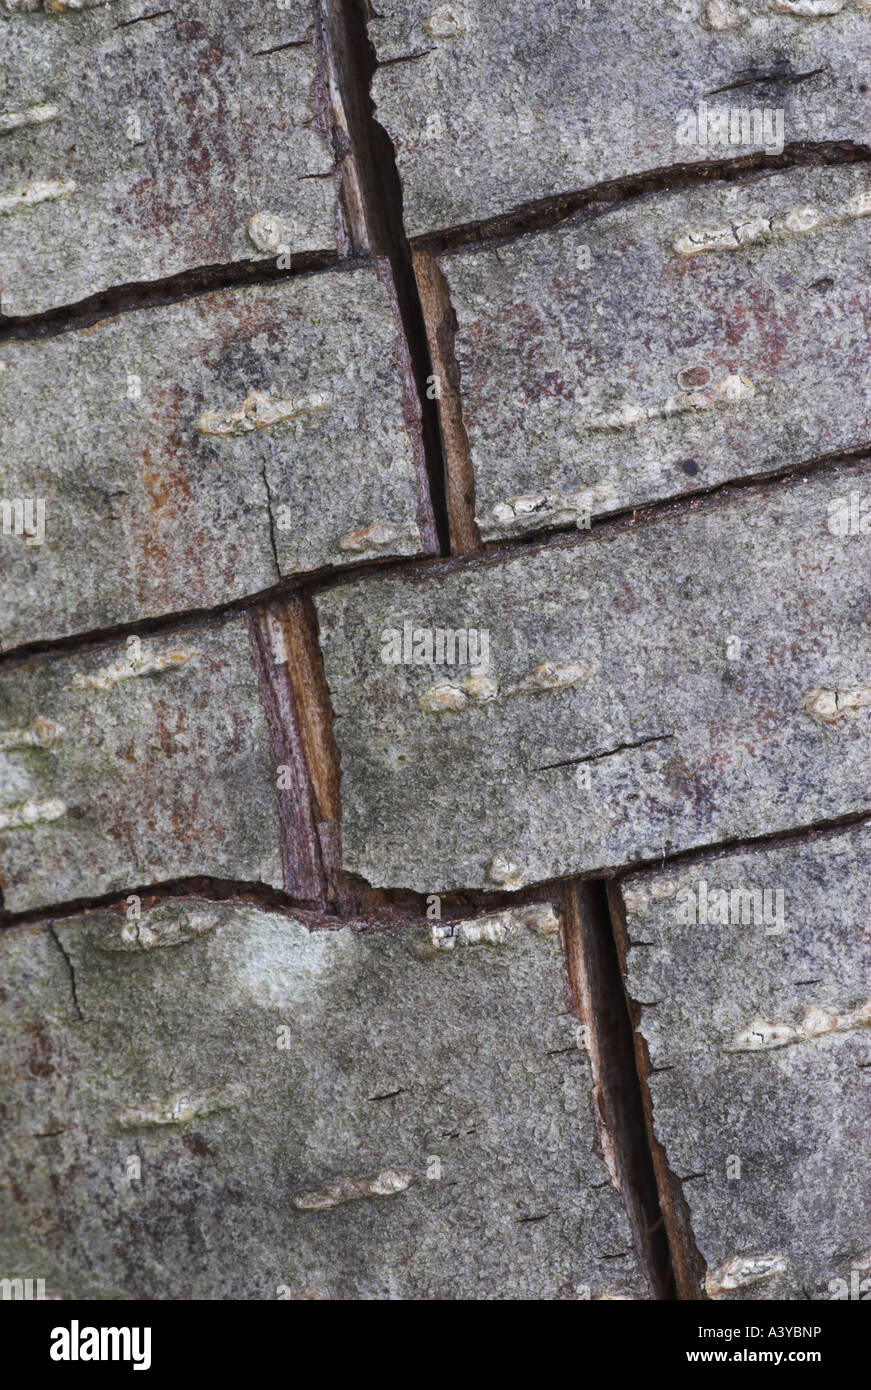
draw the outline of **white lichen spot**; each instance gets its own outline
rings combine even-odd
[[[567,493],[549,492],[520,495],[495,504],[484,514],[476,518],[483,537],[516,533],[528,530],[531,522],[541,526],[575,526],[579,529],[587,529],[593,514],[616,500],[616,488],[609,483]]]
[[[30,747],[47,749],[58,743],[66,731],[60,726],[41,716],[37,716],[27,728],[0,731],[0,751],[5,751]]]
[[[468,12],[464,7],[454,4],[442,4],[436,8],[428,18],[423,23],[423,28],[428,35],[435,38],[454,38],[468,32],[470,27],[470,18]]]
[[[288,254],[291,248],[293,229],[287,219],[278,214],[269,212],[259,212],[251,218],[248,225],[248,232],[251,240],[258,249],[268,254]]]
[[[808,693],[803,700],[802,709],[816,722],[822,724],[830,724],[835,722],[848,712],[871,706],[871,687],[859,687],[847,690],[816,688]]]
[[[859,218],[871,215],[871,190],[865,190],[851,196],[844,205],[844,211],[848,217]]]
[[[68,809],[66,803],[59,799],[50,799],[43,802],[26,801],[0,810],[0,832],[9,830],[30,828],[37,825],[50,823],[64,816]]]
[[[704,17],[706,25],[715,32],[722,32],[737,28],[747,20],[748,16],[744,8],[731,3],[731,0],[707,0]]]
[[[592,673],[592,667],[576,663],[558,662],[546,660],[537,665],[534,670],[515,687],[511,693],[521,694],[552,691],[572,687],[586,680]]]
[[[115,3],[115,0],[0,0],[0,10],[4,10],[8,13],[33,13],[42,8],[46,13],[55,14],[80,11],[104,5]]]
[[[18,129],[45,124],[54,120],[59,114],[59,108],[51,104],[36,104],[22,110],[0,113],[0,134],[5,134]]]
[[[441,713],[461,710],[473,705],[480,705],[489,703],[499,698],[499,689],[497,681],[489,677],[480,675],[471,675],[463,679],[454,681],[441,680],[424,690],[417,700],[421,710],[427,713]]]
[[[627,915],[635,915],[646,910],[650,902],[655,900],[673,897],[677,891],[677,881],[669,879],[655,881],[644,885],[639,884],[623,889],[623,904]]]
[[[715,1269],[706,1272],[704,1283],[705,1291],[710,1298],[716,1298],[724,1293],[745,1287],[785,1273],[788,1267],[788,1260],[783,1256],[776,1253],[756,1256],[734,1256]]]
[[[342,536],[339,541],[339,549],[347,553],[379,552],[409,543],[419,544],[420,540],[419,532],[415,523],[398,524],[382,519],[378,519],[367,526],[353,531]]]
[[[292,1198],[293,1206],[302,1211],[313,1211],[328,1210],[348,1202],[373,1197],[394,1195],[406,1190],[415,1179],[414,1172],[386,1168],[369,1177],[357,1178],[342,1177],[328,1184],[322,1189],[301,1194]]]
[[[464,679],[462,683],[464,690],[473,702],[478,704],[487,703],[497,698],[499,691],[498,682],[491,677],[479,674],[473,674]]]
[[[510,937],[517,934],[518,926],[508,911],[456,924],[446,933],[444,928],[434,924],[432,931],[432,945],[441,950],[452,950],[456,948],[483,944],[496,945],[504,944]]]
[[[735,373],[728,375],[711,389],[681,392],[656,405],[642,406],[632,403],[626,403],[615,411],[589,417],[577,423],[580,429],[600,431],[632,428],[652,420],[667,419],[677,415],[708,410],[726,405],[742,403],[752,400],[756,395],[756,390],[752,382],[745,376]]]
[[[246,398],[239,407],[231,411],[208,411],[201,414],[197,422],[197,429],[204,435],[221,437],[245,434],[255,430],[274,426],[317,414],[326,409],[330,403],[330,396],[324,392],[316,392],[297,397],[275,398],[264,392],[254,392]]]
[[[487,875],[490,881],[507,891],[515,891],[524,886],[526,880],[523,868],[504,853],[497,853],[491,860],[487,870]]]
[[[769,8],[777,12],[784,13],[802,18],[819,18],[833,16],[841,13],[852,0],[768,0]],[[867,0],[856,0],[860,8],[867,8]]]
[[[734,1037],[731,1042],[725,1044],[723,1050],[727,1052],[751,1052],[771,1050],[785,1046],[798,1040],[798,1030],[792,1025],[773,1023],[758,1016]]]
[[[41,203],[69,196],[75,192],[77,187],[75,181],[54,181],[37,180],[9,193],[0,194],[0,215],[10,215]]]
[[[442,951],[481,944],[502,945],[526,931],[539,935],[552,935],[559,930],[559,918],[550,903],[530,905],[456,923],[434,923],[431,929],[431,942],[434,949]]]
[[[232,1083],[226,1087],[213,1089],[198,1094],[177,1093],[164,1100],[149,1102],[143,1105],[124,1108],[119,1112],[118,1123],[123,1129],[183,1124],[193,1119],[243,1104],[249,1097],[248,1087],[241,1083]]]
[[[835,1013],[821,1006],[810,1006],[801,1022],[796,1025],[772,1023],[761,1018],[756,1018],[729,1043],[725,1044],[723,1050],[727,1052],[753,1052],[766,1051],[839,1033],[857,1030],[871,1026],[871,1001],[843,1013]]]
[[[686,257],[708,252],[732,251],[771,240],[803,235],[824,228],[840,225],[871,214],[871,192],[863,190],[836,206],[826,207],[808,204],[798,205],[783,214],[756,215],[745,220],[718,226],[694,228],[677,233],[672,242],[673,249],[679,255]]]
[[[539,694],[572,687],[589,678],[594,667],[574,663],[545,660],[537,665],[531,673],[515,684],[501,687],[495,679],[481,675],[472,675],[463,679],[440,679],[423,691],[418,700],[419,708],[426,713],[458,712],[475,707],[530,694]]]
[[[108,936],[100,942],[101,948],[108,951],[137,952],[176,946],[191,941],[213,930],[218,925],[218,917],[203,913],[191,913],[176,920],[150,920],[132,919],[125,921],[119,933]]]
[[[62,13],[79,11],[115,3],[115,0],[44,0],[44,8],[47,13]]]
[[[550,903],[538,903],[515,909],[515,915],[518,921],[529,930],[538,935],[553,935],[559,931],[559,918],[557,912]]]
[[[157,655],[143,646],[138,657],[131,654],[127,658],[91,674],[75,673],[70,684],[64,689],[91,689],[104,691],[125,680],[146,676],[180,668],[195,658],[197,652],[175,649],[165,654]]]

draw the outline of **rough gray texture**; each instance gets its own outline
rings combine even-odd
[[[867,888],[871,859],[871,830],[866,826],[854,831],[775,849],[704,859],[624,881],[628,934],[628,991],[643,1003],[640,1026],[654,1071],[648,1076],[655,1133],[686,1199],[696,1240],[708,1268],[708,1288],[716,1297],[786,1299],[849,1297],[852,1270],[867,1280],[870,1239],[867,1147],[871,1068],[869,994],[871,959]],[[718,1292],[723,1266],[739,1257],[782,1257],[777,1271]],[[757,910],[731,911],[726,922],[709,920],[726,905],[716,892],[766,892],[767,923]],[[747,1026],[760,1028],[759,1020],[795,1029],[794,1040],[764,1048],[761,1032],[730,1051]],[[708,923],[698,921],[703,881],[706,886]],[[740,1176],[728,1176],[729,1157],[740,1159]],[[782,918],[776,910],[776,890],[782,890]]]
[[[612,1],[584,6],[575,0],[499,0],[441,4],[436,0],[382,0],[369,27],[381,66],[372,85],[379,119],[393,139],[403,184],[405,220],[411,234],[494,217],[533,201],[633,173],[751,153],[763,148],[751,126],[752,143],[698,144],[681,142],[681,111],[698,113],[699,107],[783,111],[783,141],[867,141],[869,105],[862,87],[871,20],[865,5],[846,0],[839,13],[814,20],[791,13],[776,0],[741,0],[747,19],[733,28],[714,31],[707,22],[707,0]]]
[[[38,659],[0,676],[0,880],[6,909],[14,911],[197,874],[282,886],[276,781],[269,754],[269,734],[261,704],[245,622],[237,620],[220,627],[192,629],[132,641],[57,659]]]
[[[522,238],[509,245],[445,256],[441,261],[459,323],[455,347],[475,479],[476,517],[485,540],[572,521],[571,502],[596,514],[865,444],[871,440],[871,391],[866,363],[871,196],[867,172],[853,168],[798,169],[742,184],[650,196],[575,225]],[[730,239],[736,226],[759,238],[736,249],[682,254],[674,248],[694,229],[722,229]],[[793,230],[798,208],[805,224],[815,209],[822,222],[808,231]],[[620,424],[627,407],[661,413]],[[744,394],[731,402],[721,383],[730,379]]]
[[[867,536],[831,532],[831,502],[868,493],[867,465],[735,496],[684,514],[435,576],[356,582],[323,594],[317,604],[341,762],[345,865],[378,886],[403,884],[430,893],[453,887],[505,887],[657,857],[662,853],[841,816],[869,807],[869,665]],[[489,629],[489,677],[499,691],[471,681],[469,667],[383,663],[384,632],[412,628]],[[835,700],[823,691],[840,692],[835,721],[823,718]],[[432,690],[443,680],[454,680],[454,695]],[[446,699],[465,708],[432,709]]]
[[[140,924],[165,944],[167,924],[181,923],[182,944],[136,948],[134,925],[119,914],[98,913],[45,928],[21,929],[0,938],[7,1018],[0,1054],[8,1135],[4,1153],[2,1269],[41,1278],[61,1297],[457,1299],[646,1297],[622,1204],[594,1147],[589,1068],[568,1003],[559,940],[519,930],[505,943],[432,952],[426,928],[317,930],[264,911],[187,899],[146,911]],[[345,1178],[357,1182],[387,1170],[398,1174],[405,1190],[302,1210],[294,1202]],[[179,1118],[158,1125],[148,1113],[169,1103]],[[141,1179],[127,1178],[129,1157],[140,1158]]]
[[[260,212],[276,215],[287,225],[290,252],[335,247],[338,232],[334,161],[324,129],[323,101],[318,95],[311,6],[303,0],[281,8],[272,0],[175,0],[170,10],[145,0],[121,0],[78,12],[8,14],[0,4],[0,39],[5,53],[0,79],[0,116],[18,115],[41,105],[56,108],[55,118],[18,125],[0,134],[0,305],[5,314],[27,314],[75,301],[110,286],[160,278],[194,266],[220,264],[264,255],[249,233],[249,220]],[[61,186],[62,193],[3,214],[3,202],[35,184]]]
[[[378,555],[419,553],[418,417],[406,404],[406,353],[384,265],[202,296],[183,303],[131,312],[80,331],[38,341],[6,343],[0,352],[0,498],[45,498],[45,542],[36,546],[19,534],[0,535],[0,601],[4,614],[0,644],[5,648],[165,613],[208,607],[266,588],[283,575]],[[203,433],[202,415],[238,412],[257,392],[290,404],[291,419],[242,430],[243,421],[230,421],[230,434]],[[380,519],[392,525],[378,547],[348,549],[350,535]],[[428,545],[432,525],[421,518]]]

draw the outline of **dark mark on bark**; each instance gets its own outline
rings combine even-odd
[[[610,919],[606,884],[602,881],[582,882],[575,880],[565,886],[563,900],[563,937],[569,982],[577,1013],[585,1027],[593,1083],[591,1106],[598,1131],[604,1130],[613,1155],[609,1168],[619,1176],[640,1267],[645,1273],[653,1297],[666,1300],[674,1297],[668,1245],[663,1231],[657,1232],[661,1212],[652,1158],[645,1140],[645,1120],[641,1086],[636,1067],[632,1026]]]
[[[565,759],[554,763],[538,766],[532,770],[537,771],[551,770],[569,766],[574,766],[597,761],[613,756],[619,753],[648,746],[663,741],[672,741],[677,737],[671,733],[644,738],[633,742],[624,743],[602,752]]]
[[[749,69],[734,81],[712,90],[705,94],[709,96],[742,88],[766,84],[788,85],[803,82],[830,70],[824,66],[802,73],[795,73],[788,63],[776,65],[769,69]]]
[[[268,56],[283,51],[308,47],[309,40],[298,40],[279,44],[264,50],[258,50],[251,53],[250,57]]]
[[[75,970],[71,959],[64,947],[53,924],[49,924],[47,932],[58,948],[65,961],[69,972],[72,997],[76,1012],[80,1021],[85,1021],[80,1005],[77,993]]]

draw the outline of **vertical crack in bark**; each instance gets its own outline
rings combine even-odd
[[[78,998],[75,971],[72,961],[61,941],[53,924],[49,923],[48,928],[48,933],[58,948],[66,963],[69,973],[73,1003],[80,1021],[85,1021]]]
[[[280,620],[270,610],[260,609],[245,615],[261,697],[269,729],[270,750],[275,770],[281,857],[285,892],[293,897],[322,907],[326,900],[326,883],[318,833],[314,790],[306,760],[301,730],[302,724]]]
[[[652,1101],[647,1080],[652,1071],[646,1041],[638,1030],[641,1007],[629,998],[624,986],[628,935],[622,902],[618,887],[612,881],[607,888],[607,901],[602,904],[603,919],[611,934],[612,951],[617,980],[623,996],[634,1044],[637,1093],[642,1104],[648,1144],[670,1253],[677,1299],[689,1301],[706,1301],[702,1289],[706,1268],[704,1260],[697,1247],[691,1225],[689,1209],[679,1179],[670,1170],[664,1149],[655,1136]]]
[[[432,364],[438,385],[437,410],[445,467],[446,494],[452,551],[461,554],[481,552],[482,544],[475,518],[475,495],[474,474],[469,443],[463,415],[459,368],[454,349],[457,327],[457,317],[450,299],[448,285],[435,257],[427,252],[414,252],[413,260],[418,290],[423,307]]]
[[[269,484],[267,467],[264,462],[261,473],[265,489],[268,515],[270,544],[276,571],[276,581],[280,582],[282,576],[275,538],[275,522],[271,489]]]
[[[669,1246],[660,1206],[643,1096],[635,1059],[632,1019],[628,1008],[610,916],[604,881],[569,882],[564,891],[564,939],[570,983],[576,1008],[583,1023],[594,1083],[591,1101],[605,1161],[622,1189],[640,1263],[647,1275],[654,1297],[663,1300],[675,1298]]]
[[[325,889],[325,901],[336,898],[335,880],[341,869],[341,807],[339,791],[340,773],[339,755],[333,734],[333,714],[319,647],[317,617],[311,597],[299,595],[273,605],[270,611],[273,629],[279,632],[291,698],[298,722],[301,750],[311,791],[313,819]]]
[[[435,536],[442,554],[450,554],[450,529],[445,489],[445,469],[435,399],[427,396],[429,378],[433,375],[424,316],[416,285],[411,252],[403,220],[403,195],[392,142],[377,120],[369,87],[377,65],[367,26],[367,0],[318,0],[320,21],[332,89],[336,90],[336,121],[346,128],[356,170],[353,197],[345,199],[350,221],[361,210],[365,226],[358,225],[352,235],[390,263],[401,323],[410,355],[410,372],[420,412],[423,456]]]

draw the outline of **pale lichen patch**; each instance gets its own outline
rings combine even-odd
[[[434,948],[441,951],[482,944],[502,945],[526,931],[539,935],[553,935],[559,930],[559,919],[551,904],[543,903],[509,909],[482,917],[454,923],[434,923],[431,929],[431,943]]]
[[[342,1177],[328,1184],[322,1189],[301,1194],[292,1198],[293,1207],[301,1211],[315,1211],[328,1210],[348,1202],[373,1197],[394,1195],[406,1190],[415,1179],[415,1174],[411,1171],[388,1168],[366,1177],[358,1178]]]
[[[437,7],[423,23],[423,27],[426,33],[432,37],[443,39],[458,37],[469,31],[471,23],[468,11],[462,6],[455,4],[442,4]]]
[[[871,0],[768,0],[769,8],[777,12],[788,14],[796,17],[814,19],[835,16],[851,5],[863,10],[871,9]]]
[[[36,104],[21,110],[0,113],[0,135],[23,128],[45,124],[54,120],[59,114],[59,108],[51,104]]]
[[[263,252],[273,254],[289,254],[294,230],[287,219],[278,214],[267,212],[259,212],[251,218],[248,225],[249,236],[256,247]]]
[[[66,814],[68,809],[66,803],[59,799],[50,799],[43,802],[26,801],[0,810],[0,832],[9,830],[30,828],[34,826],[53,822]]]
[[[772,12],[803,19],[818,19],[836,16],[850,6],[867,11],[871,6],[871,0],[767,0],[767,6]],[[703,23],[716,33],[738,28],[750,19],[750,12],[742,5],[736,4],[729,0],[707,0],[703,15]]]
[[[648,885],[636,885],[623,890],[623,904],[627,915],[631,916],[645,911],[651,901],[674,896],[677,891],[677,884],[674,880],[667,879],[660,881],[656,881]]]
[[[496,853],[488,864],[487,875],[490,881],[507,891],[515,891],[524,886],[526,879],[525,870],[505,853]]]
[[[859,687],[846,690],[816,688],[808,693],[803,700],[802,708],[815,722],[823,724],[833,724],[847,712],[871,706],[871,687]]]
[[[340,551],[352,553],[378,552],[408,543],[420,544],[420,538],[417,526],[413,523],[401,524],[382,519],[378,519],[364,527],[345,534],[338,541]]]
[[[125,921],[119,933],[107,935],[100,943],[101,949],[108,951],[138,952],[180,945],[195,939],[213,930],[218,922],[217,916],[201,913],[191,913],[180,918],[172,920],[151,919],[147,921],[142,919],[132,919]]]
[[[0,194],[0,215],[9,215],[45,202],[69,196],[76,191],[77,185],[73,180],[64,181],[50,180],[35,180],[20,188],[8,193]]]
[[[183,1124],[193,1119],[245,1103],[249,1096],[248,1088],[243,1083],[231,1083],[225,1087],[212,1089],[199,1094],[177,1093],[164,1100],[148,1102],[143,1105],[126,1107],[119,1112],[118,1123],[123,1129]]]
[[[681,392],[656,405],[644,406],[628,402],[615,411],[590,416],[577,422],[579,429],[590,431],[602,431],[632,428],[652,420],[667,419],[677,415],[709,410],[714,408],[748,402],[756,397],[756,388],[747,377],[733,372],[709,390]]]
[[[326,409],[330,403],[330,395],[325,392],[316,392],[297,397],[275,398],[264,392],[252,392],[237,409],[229,411],[205,411],[198,417],[197,429],[204,435],[221,437],[245,434],[258,429],[267,428],[317,414]]]
[[[861,191],[837,206],[825,207],[809,204],[798,205],[784,214],[766,216],[759,214],[743,220],[716,226],[691,228],[676,234],[672,243],[674,251],[680,256],[687,257],[709,252],[732,251],[771,240],[803,235],[820,229],[839,225],[871,214],[871,192]]]
[[[463,710],[469,706],[489,703],[499,698],[499,689],[498,682],[490,677],[478,675],[471,675],[460,680],[453,681],[441,680],[426,689],[419,697],[418,704],[421,710],[428,713],[438,713]]]
[[[51,747],[63,738],[65,731],[61,726],[41,716],[36,716],[28,727],[19,729],[0,730],[0,751],[7,751],[32,747],[47,749]]]
[[[74,12],[115,3],[117,0],[44,0],[44,8],[47,13],[57,13]]]
[[[75,673],[70,684],[64,689],[92,689],[105,691],[122,681],[182,667],[195,658],[197,652],[178,649],[159,655],[143,648],[139,657],[130,656],[126,659],[90,674]]]
[[[592,673],[593,667],[575,663],[546,660],[537,665],[531,673],[515,684],[501,687],[496,680],[488,676],[472,675],[461,680],[442,679],[425,689],[418,698],[419,708],[426,713],[457,712],[523,695],[543,693],[572,687],[587,679]]]
[[[706,1294],[711,1298],[716,1298],[725,1293],[736,1290],[785,1273],[788,1267],[788,1261],[783,1255],[775,1254],[734,1256],[713,1270],[708,1270],[705,1275],[704,1286]]]
[[[543,526],[562,526],[573,525],[580,529],[586,529],[594,512],[616,500],[616,489],[609,483],[567,493],[547,492],[520,495],[495,504],[476,520],[484,539],[493,534],[517,533],[529,529],[530,522],[536,522]]]
[[[512,694],[521,694],[550,691],[572,687],[586,680],[592,673],[592,667],[570,662],[558,662],[548,659],[538,664],[530,674],[508,692]]]
[[[724,1045],[723,1050],[730,1053],[767,1051],[837,1033],[842,1033],[871,1026],[871,1000],[840,1015],[820,1006],[814,1006],[808,1009],[802,1021],[797,1025],[773,1023],[760,1017],[755,1019],[729,1042]]]
[[[735,5],[729,0],[707,0],[704,15],[704,23],[715,32],[727,31],[741,26],[748,18],[747,11],[741,6]]]

